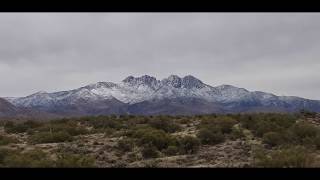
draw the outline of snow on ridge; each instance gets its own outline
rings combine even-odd
[[[190,75],[184,76],[182,78],[176,75],[171,75],[168,77],[158,81],[155,77],[144,75],[145,76],[137,77],[129,76],[120,82],[119,83],[107,82],[97,82],[80,88],[67,91],[53,92],[55,93],[40,92],[21,98],[8,98],[9,101],[16,105],[29,107],[32,106],[48,106],[59,103],[68,103],[77,102],[78,99],[84,99],[90,101],[109,99],[114,98],[124,103],[133,104],[147,100],[180,97],[193,97],[205,99],[205,100],[215,102],[231,102],[255,98],[259,98],[264,101],[274,100],[277,96],[269,93],[259,92],[255,91],[251,92],[245,89],[229,85],[222,85],[213,87],[204,83],[200,80]]]

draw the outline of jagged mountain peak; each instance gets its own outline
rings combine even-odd
[[[168,78],[166,79],[173,81],[173,80],[182,79],[177,75],[171,74],[173,75],[168,76]]]
[[[180,88],[181,86],[182,79],[178,76],[176,75],[170,75],[169,77],[164,79],[161,81],[163,84],[171,86],[176,88]]]
[[[176,88],[184,88],[188,89],[195,88],[201,88],[205,87],[205,84],[200,80],[191,75],[184,76],[183,78],[180,77],[176,75],[170,75],[169,77],[162,80],[162,83],[166,85],[169,85]]]
[[[86,86],[83,88],[90,89],[105,88],[110,88],[116,86],[116,84],[111,82],[96,82],[98,83],[91,84],[87,86]]]
[[[134,76],[129,76],[127,77],[123,80],[121,81],[127,83],[129,82],[131,82],[136,78]]]
[[[182,86],[189,89],[192,88],[201,88],[205,86],[205,84],[200,80],[191,75],[188,75],[182,78]]]
[[[145,84],[149,85],[157,83],[158,81],[155,77],[147,75],[144,75],[139,77],[129,76],[122,81],[122,82],[134,85]]]

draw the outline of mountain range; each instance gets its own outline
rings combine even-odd
[[[159,81],[154,77],[147,75],[139,77],[130,76],[118,83],[108,82],[100,82],[68,91],[63,91],[50,93],[41,91],[25,97],[7,97],[0,99],[0,116],[19,114],[24,114],[25,110],[39,113],[46,113],[51,115],[66,116],[76,116],[95,115],[118,114],[149,115],[163,114],[174,115],[208,114],[213,113],[235,113],[258,112],[296,112],[302,109],[311,111],[320,112],[320,101],[291,96],[277,96],[273,94],[259,91],[249,91],[245,89],[229,85],[211,86],[190,75],[183,77],[172,75]]]

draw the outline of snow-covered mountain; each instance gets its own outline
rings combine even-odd
[[[172,75],[162,80],[158,80],[154,77],[146,75],[139,77],[129,76],[119,83],[105,82],[100,82],[76,89],[68,91],[49,93],[41,91],[26,97],[12,98],[5,98],[17,107],[26,107],[53,113],[68,115],[77,114],[75,115],[96,114],[109,114],[113,113],[120,114],[184,114],[211,113],[216,112],[227,113],[238,112],[261,111],[269,111],[292,112],[304,109],[320,112],[320,101],[304,99],[298,97],[278,96],[268,93],[255,91],[251,92],[245,89],[236,87],[229,85],[222,85],[213,87],[190,75],[183,77]]]

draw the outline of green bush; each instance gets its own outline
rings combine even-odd
[[[237,127],[233,127],[231,132],[230,135],[230,139],[233,140],[239,139],[245,137],[245,135],[242,128]]]
[[[59,154],[57,155],[57,159],[55,162],[55,166],[61,168],[67,168],[90,167],[94,167],[95,165],[95,161],[93,157],[85,155],[76,154],[66,153],[62,153],[64,154]]]
[[[30,142],[35,144],[48,143],[52,143],[65,142],[72,141],[73,139],[73,138],[68,132],[60,131],[58,132],[51,132],[53,133],[47,132],[43,132],[37,133],[31,136],[29,140]]]
[[[263,137],[264,134],[270,132],[274,131],[276,132],[280,131],[280,127],[275,124],[275,123],[267,121],[262,121],[257,123],[257,128],[254,130],[253,131],[255,135],[259,137]]]
[[[8,136],[0,135],[0,146],[3,145],[7,145],[12,143],[16,143],[19,141],[15,138],[9,137]]]
[[[171,119],[163,118],[155,118],[157,119],[153,119],[149,121],[150,126],[154,128],[162,130],[168,133],[173,133],[181,129],[180,125],[176,123]]]
[[[311,124],[306,123],[304,122],[300,122],[302,123],[297,123],[294,125],[289,129],[294,136],[298,139],[303,139],[309,137],[315,137],[319,134],[320,134],[319,128]]]
[[[242,127],[246,128],[252,131],[255,135],[259,137],[263,137],[264,134],[268,132],[281,132],[293,125],[296,122],[297,118],[295,115],[285,114],[260,113],[258,114],[242,115],[238,117]]]
[[[283,135],[283,134],[276,132],[268,132],[263,135],[263,142],[271,146],[276,146],[283,145],[287,142],[284,136]]]
[[[179,148],[177,146],[171,145],[167,147],[168,148],[164,150],[163,153],[169,156],[173,156],[178,154],[179,152]]]
[[[3,148],[0,148],[0,167],[3,167],[4,166],[4,162],[5,158],[9,156],[10,153],[12,153],[12,150],[7,149]]]
[[[312,167],[314,162],[315,156],[309,152],[308,151],[305,147],[301,146],[296,146],[292,147],[287,147],[283,149],[280,149],[269,152],[269,153],[263,150],[258,150],[256,151],[254,156],[255,160],[255,166],[259,167],[286,168],[291,168],[295,167],[297,168]]]
[[[237,123],[237,121],[230,117],[224,116],[220,117],[213,118],[205,119],[204,119],[201,121],[200,128],[209,128],[211,129],[216,128],[220,129],[222,133],[227,134],[231,132],[232,131],[232,127]]]
[[[151,158],[155,158],[159,157],[159,153],[156,147],[150,144],[146,144],[148,145],[144,145],[142,148],[142,151],[141,151],[143,158],[147,159]]]
[[[119,150],[121,150],[123,152],[128,152],[132,151],[134,147],[134,143],[131,139],[125,138],[126,139],[122,139],[118,141],[118,146],[117,146]]]
[[[225,138],[225,137],[221,131],[220,129],[216,128],[203,128],[198,132],[197,136],[200,140],[202,144],[206,144],[213,145],[218,144],[224,142]]]
[[[303,109],[300,111],[300,114],[304,116],[305,117],[312,118],[316,117],[316,114],[318,113],[310,111]]]
[[[184,154],[192,154],[197,153],[200,147],[200,142],[198,138],[190,136],[186,136],[179,139],[179,144],[180,152]]]
[[[89,125],[93,127],[95,129],[106,129],[104,128],[120,129],[122,126],[122,124],[120,120],[114,117],[100,116],[102,117],[98,117],[91,119],[93,120],[88,121]]]
[[[83,134],[88,134],[89,132],[90,131],[85,128],[86,127],[80,126],[75,122],[74,121],[60,120],[62,121],[57,121],[51,122],[47,124],[36,129],[35,130],[39,132],[55,132],[53,133],[60,132],[66,132],[72,136],[75,136]]]
[[[5,122],[4,124],[4,128],[7,133],[23,133],[33,129],[41,126],[42,124],[39,122],[29,120],[24,122],[19,122],[15,123],[11,121]]]
[[[54,166],[54,162],[50,159],[46,153],[40,150],[37,149],[22,153],[17,151],[7,151],[7,153],[3,160],[2,161],[2,166],[5,167],[52,167]]]
[[[149,144],[156,147],[159,150],[165,149],[170,145],[174,145],[175,141],[175,139],[168,134],[166,133],[162,130],[155,129],[146,127],[147,128],[142,128],[138,129],[133,133],[133,137],[138,139],[138,144],[142,145]]]

